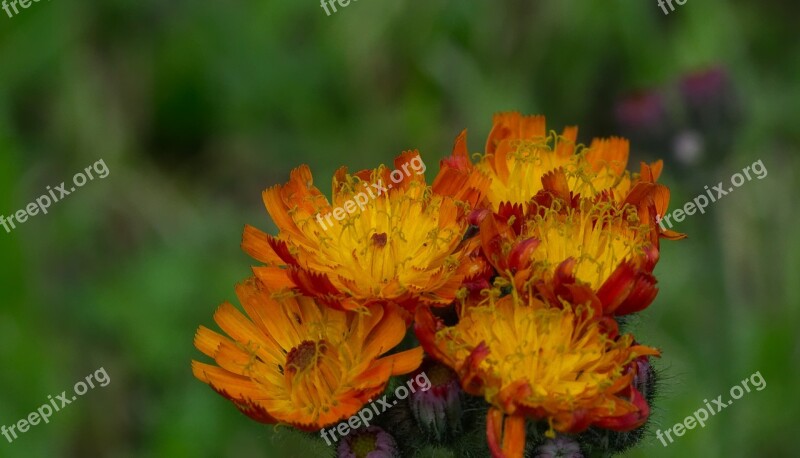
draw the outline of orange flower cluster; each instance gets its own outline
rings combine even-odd
[[[659,258],[659,239],[679,239],[684,235],[661,229],[656,218],[666,213],[670,190],[657,182],[663,163],[642,164],[638,173],[627,172],[629,143],[619,138],[595,140],[587,147],[576,144],[577,128],[547,133],[544,117],[506,113],[497,115],[484,152],[472,162],[463,132],[430,186],[420,174],[385,190],[363,208],[325,231],[314,220],[363,189],[389,182],[389,169],[384,166],[351,174],[343,167],[333,176],[333,195],[330,201],[316,188],[307,165],[294,170],[288,183],[264,191],[265,207],[280,231],[274,236],[246,226],[242,248],[261,264],[236,291],[247,315],[224,303],[214,318],[227,337],[201,326],[194,345],[217,364],[193,363],[194,374],[256,420],[315,430],[348,418],[385,389],[390,377],[417,370],[425,353],[458,373],[463,390],[488,402],[487,441],[494,457],[523,457],[526,419],[548,421],[553,432],[577,433],[591,426],[626,432],[642,425],[649,415],[649,406],[634,385],[638,358],[659,355],[655,349],[636,343],[631,334],[621,334],[615,316],[641,311],[653,301],[657,292],[653,270]],[[395,352],[412,322],[421,347]],[[459,321],[446,326],[437,309],[454,308]],[[394,162],[397,169],[410,160],[421,161],[416,151],[401,154]]]

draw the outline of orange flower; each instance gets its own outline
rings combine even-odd
[[[490,296],[486,304],[462,308],[458,324],[447,327],[425,307],[417,310],[416,332],[426,352],[456,371],[466,392],[483,397],[491,404],[487,422],[488,441],[494,457],[522,458],[525,439],[525,418],[547,419],[551,427],[550,432],[578,433],[593,425],[613,430],[626,431],[641,426],[649,416],[649,406],[633,385],[636,367],[633,361],[641,355],[658,355],[658,350],[635,344],[631,335],[618,335],[616,322],[608,318],[597,317],[591,307],[565,305],[561,308],[552,307],[532,298],[524,299],[513,293],[496,301]]]
[[[452,301],[463,281],[480,271],[468,254],[477,247],[477,241],[461,242],[468,226],[465,216],[468,206],[448,195],[433,192],[421,174],[408,174],[398,182],[395,171],[408,169],[408,163],[423,164],[417,152],[407,152],[395,159],[396,170],[392,172],[384,166],[350,175],[343,167],[334,176],[332,205],[314,185],[310,170],[305,166],[295,169],[287,185],[273,187],[264,192],[265,206],[281,232],[275,238],[247,225],[244,233],[243,250],[266,265],[254,268],[254,274],[273,289],[292,288],[317,299],[322,303],[343,310],[361,310],[373,304],[397,303],[412,312],[418,304],[445,305]]]
[[[652,272],[658,260],[660,238],[677,239],[686,237],[676,232],[664,230],[658,224],[659,218],[666,213],[669,201],[669,189],[655,182],[664,166],[661,161],[649,165],[642,163],[638,175],[626,171],[629,153],[629,141],[619,138],[595,139],[588,148],[575,145],[577,128],[567,128],[561,136],[546,136],[544,117],[504,113],[497,116],[488,140],[485,154],[474,166],[467,157],[464,134],[459,139],[452,157],[442,163],[447,175],[460,177],[462,182],[471,176],[488,176],[492,181],[484,199],[469,218],[480,227],[483,254],[499,275],[524,294],[535,292],[557,304],[560,298],[575,303],[591,302],[608,314],[622,315],[642,310],[653,301],[657,293],[656,280]]]
[[[632,174],[626,169],[630,151],[629,141],[622,138],[594,139],[587,148],[576,144],[578,129],[574,126],[565,128],[560,136],[546,131],[545,116],[524,116],[514,112],[495,114],[493,127],[488,137],[485,152],[474,165],[470,160],[466,144],[466,131],[457,138],[452,156],[442,161],[442,170],[433,185],[434,190],[451,194],[460,192],[461,199],[479,202],[493,211],[498,211],[502,203],[525,204],[545,188],[548,175],[558,171],[563,175],[562,191],[586,198],[595,198],[606,193],[614,202],[635,205],[641,210],[640,219],[647,222],[665,214],[669,198],[669,189],[655,183],[664,165],[660,160],[650,165],[642,163],[640,174]],[[681,238],[681,234],[671,231],[660,231],[661,235],[672,239]]]
[[[256,420],[267,423],[286,423],[304,430],[311,431],[333,424],[354,414],[370,399],[383,392],[390,376],[408,373],[420,366],[423,353],[419,347],[389,356],[380,357],[401,342],[406,332],[406,325],[399,314],[378,306],[369,307],[366,313],[343,312],[320,306],[312,298],[291,294],[276,294],[256,279],[250,279],[237,287],[237,294],[248,316],[244,315],[227,302],[217,310],[214,319],[228,337],[200,326],[194,344],[200,351],[214,359],[218,366],[192,361],[193,372],[196,377],[230,400],[244,413]]]
[[[522,294],[537,294],[548,298],[553,303],[558,304],[560,298],[576,304],[590,302],[607,315],[622,315],[642,310],[653,301],[657,293],[656,280],[652,273],[659,256],[658,249],[652,244],[650,236],[655,227],[639,222],[637,209],[631,205],[620,207],[606,197],[593,200],[573,198],[567,201],[549,194],[539,194],[527,207],[503,205],[499,213],[487,215],[481,223],[482,248],[488,261],[493,265],[502,279]]]
[[[470,190],[468,196],[475,202],[479,201],[496,211],[502,202],[525,203],[541,189],[541,177],[547,172],[569,164],[575,150],[576,128],[567,128],[559,138],[546,137],[544,116],[522,116],[518,113],[502,113],[495,116],[494,124],[487,141],[485,153],[475,165],[471,162],[466,144],[466,130],[457,138],[452,155],[441,163],[442,169],[433,186],[436,191],[451,193],[459,189]]]

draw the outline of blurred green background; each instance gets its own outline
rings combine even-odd
[[[579,123],[584,143],[594,135],[626,135],[634,140],[631,166],[660,157],[667,161],[663,181],[672,188],[674,209],[760,158],[769,172],[674,228],[690,235],[688,241],[664,243],[659,267],[660,296],[633,326],[639,339],[664,351],[658,364],[666,379],[653,415],[654,428],[666,429],[758,370],[768,388],[747,395],[665,449],[650,432],[631,457],[797,457],[795,437],[800,401],[796,391],[800,373],[800,238],[796,237],[800,131],[800,41],[796,38],[800,4],[786,1],[689,1],[667,16],[650,0],[360,1],[328,17],[315,0],[255,2],[108,0],[96,3],[38,2],[11,19],[0,13],[0,213],[7,216],[101,158],[111,171],[8,234],[0,228],[0,363],[0,424],[10,425],[102,366],[109,372],[111,385],[93,391],[9,444],[0,436],[0,457],[305,457],[317,453],[298,447],[291,432],[253,423],[191,375],[190,360],[202,356],[191,345],[197,325],[210,325],[217,304],[234,299],[233,284],[248,275],[252,261],[238,249],[244,223],[275,231],[261,204],[261,190],[287,179],[290,168],[309,162],[322,189],[328,193],[332,171],[342,164],[356,170],[388,162],[403,149],[419,148],[429,166],[429,181],[461,129],[470,128],[470,150],[481,151],[494,111],[509,110],[547,114],[551,129]]]

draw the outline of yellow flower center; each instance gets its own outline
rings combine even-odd
[[[627,142],[619,139],[596,140],[591,147],[575,146],[573,140],[554,134],[543,136],[512,140],[508,140],[507,146],[500,148],[492,155],[488,155],[475,166],[481,171],[491,177],[492,181],[487,196],[494,210],[498,210],[500,203],[509,202],[516,204],[525,204],[543,188],[542,176],[563,167],[569,189],[576,194],[589,198],[596,196],[604,190],[610,191],[613,197],[618,200],[628,191],[630,183],[630,176],[625,170],[627,159]]]
[[[572,156],[565,156],[559,155],[549,146],[550,139],[543,137],[537,141],[517,140],[511,142],[512,151],[505,158],[505,163],[500,170],[494,170],[484,161],[477,164],[478,169],[489,175],[492,179],[488,197],[495,211],[501,202],[526,203],[542,189],[541,177],[547,173],[570,163]],[[499,157],[498,162],[503,160]]]
[[[573,409],[596,400],[623,375],[623,369],[636,355],[629,351],[632,337],[625,335],[615,341],[608,339],[597,321],[590,318],[589,311],[580,307],[574,310],[568,307],[563,309],[546,307],[541,303],[533,302],[529,305],[515,303],[518,299],[508,295],[494,304],[470,308],[456,326],[445,329],[436,334],[437,342],[445,346],[456,361],[468,361],[469,354],[483,342],[489,349],[488,355],[477,368],[488,377],[483,380],[495,380],[485,386],[484,394],[488,402],[499,402],[497,396],[504,389],[520,381],[528,382],[532,392],[518,402],[527,405],[545,408],[552,411]]]
[[[363,433],[352,440],[351,448],[356,458],[365,458],[372,452],[376,450],[377,438],[374,433]]]
[[[596,289],[600,287],[621,262],[643,254],[644,248],[648,243],[647,226],[639,224],[635,207],[626,206],[621,212],[607,202],[593,203],[584,200],[581,208],[561,212],[556,208],[546,210],[544,217],[536,216],[526,227],[526,237],[535,237],[542,242],[532,254],[535,273],[532,278],[540,278],[540,274],[551,274],[560,263],[571,257],[576,260],[576,277]]]
[[[457,247],[466,228],[466,222],[456,220],[457,205],[448,198],[432,194],[422,181],[412,181],[407,190],[398,190],[388,196],[384,194],[368,201],[364,208],[347,215],[327,230],[322,230],[315,221],[301,227],[312,238],[318,238],[317,254],[306,258],[309,269],[321,271],[336,270],[331,280],[339,289],[357,297],[368,295],[391,298],[410,285],[426,285],[434,269],[454,270],[458,265],[451,255]],[[343,191],[336,196],[334,205],[340,205],[365,188],[364,183],[353,177],[352,189]]]

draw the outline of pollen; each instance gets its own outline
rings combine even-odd
[[[387,234],[385,233],[381,233],[379,234],[374,234],[372,237],[372,241],[375,247],[380,248],[384,247],[386,245],[387,241]]]
[[[321,355],[325,352],[327,345],[324,341],[314,342],[306,340],[290,350],[286,358],[286,366],[289,372],[294,373],[302,372],[311,367],[316,365],[319,360]]]

